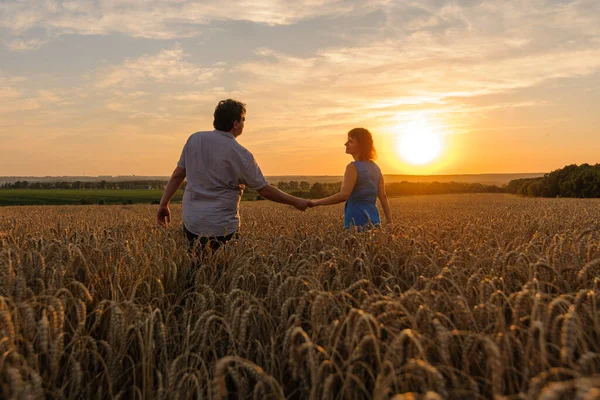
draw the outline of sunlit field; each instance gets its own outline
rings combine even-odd
[[[343,205],[301,211],[265,201],[242,203],[242,226],[240,238],[215,252],[202,254],[193,289],[186,289],[186,276],[190,260],[181,231],[181,205],[173,205],[174,221],[167,230],[155,227],[155,205],[0,207],[0,398],[140,398],[367,399],[471,399],[600,398],[600,224],[600,200],[528,199],[502,195],[411,196],[390,200],[396,225],[392,229],[353,234],[342,229]]]

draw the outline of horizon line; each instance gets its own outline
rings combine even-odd
[[[104,177],[108,178],[131,177],[168,177],[171,175],[147,175],[128,174],[124,175],[0,175],[0,178],[74,178],[78,177],[99,178]],[[392,173],[382,174],[385,176],[453,176],[466,176],[489,175],[513,175],[536,174],[545,174],[549,172],[488,172],[484,173],[463,173],[429,174],[412,174]],[[338,175],[322,174],[280,174],[276,175],[270,174],[264,174],[265,177],[301,177],[305,176],[310,177],[334,177],[343,176],[343,174]]]

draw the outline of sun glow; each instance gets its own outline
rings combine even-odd
[[[396,149],[399,156],[404,160],[415,165],[425,165],[435,160],[441,153],[443,146],[440,127],[432,121],[425,119],[417,119],[398,128],[401,132],[398,138]]]

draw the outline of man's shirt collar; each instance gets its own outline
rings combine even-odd
[[[219,130],[215,130],[215,132],[222,135],[230,138],[235,140],[236,138],[232,133],[228,132],[221,131]]]

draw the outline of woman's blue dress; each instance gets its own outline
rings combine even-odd
[[[381,175],[380,168],[373,161],[353,161],[358,173],[357,180],[352,192],[345,205],[344,220],[344,225],[347,229],[352,225],[358,228],[368,228],[371,224],[376,226],[380,225],[380,216],[376,205],[376,201],[378,196],[378,187]]]

